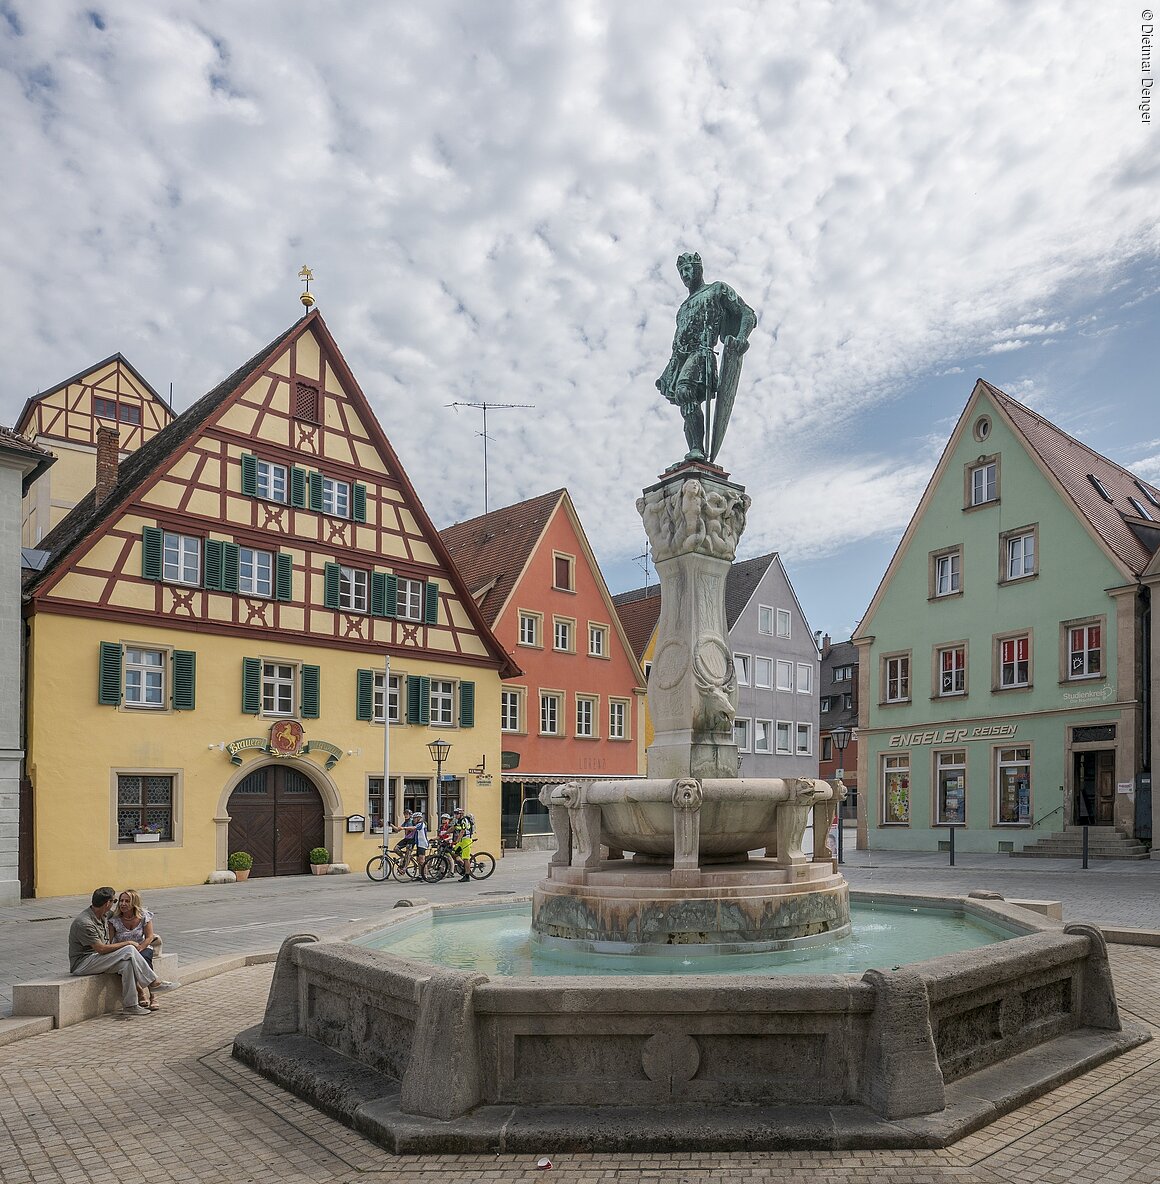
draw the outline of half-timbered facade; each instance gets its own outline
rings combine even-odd
[[[374,851],[383,823],[406,807],[436,812],[462,803],[475,814],[484,845],[498,843],[499,784],[470,770],[499,768],[499,678],[517,672],[471,599],[375,416],[317,311],[311,312],[123,462],[102,501],[100,484],[41,542],[49,561],[25,586],[30,629],[28,772],[34,790],[36,890],[41,895],[81,892],[101,882],[145,886],[198,882],[239,849],[253,854],[255,875],[305,873],[309,849],[324,845],[332,861],[360,868]],[[428,744],[438,738],[452,743],[439,785]]]
[[[641,775],[643,771],[644,680],[567,489],[559,489],[447,528],[441,533],[450,553],[500,640],[525,673],[502,688],[500,725],[507,764],[503,782],[505,839],[522,838],[536,826],[524,825],[530,809],[542,834],[547,822],[537,796],[544,785],[559,781]]]
[[[30,486],[23,498],[22,545],[35,546],[95,485],[98,434],[102,427],[117,430],[116,448],[122,458],[137,450],[173,420],[172,409],[122,355],[116,354],[26,401],[14,430],[53,453],[57,463]]]

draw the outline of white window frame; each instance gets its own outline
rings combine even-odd
[[[542,614],[519,609],[518,620],[518,644],[530,648],[542,648]]]
[[[967,647],[965,642],[937,648],[935,657],[936,697],[958,697],[965,696],[967,692]],[[947,654],[952,660],[949,669],[944,668]],[[955,661],[956,655],[962,658],[960,663]]]
[[[759,605],[758,610],[758,633],[767,636],[774,636],[774,607],[766,605]]]
[[[501,688],[500,720],[501,724],[501,732],[511,734],[522,734],[524,692],[518,689],[510,688]]]
[[[913,782],[909,752],[882,754],[880,771],[881,777],[879,785],[880,801],[880,825],[884,827],[910,827],[913,808]],[[904,779],[905,783],[902,787],[905,791],[906,799],[905,817],[889,818],[888,797],[891,777]]]
[[[167,683],[169,650],[154,647],[126,645],[124,649],[124,679],[123,706],[133,710],[164,710],[167,705]],[[157,661],[150,661],[147,657],[154,657]]]
[[[389,723],[397,724],[401,722],[400,707],[401,680],[403,675],[391,673],[390,678],[390,687],[388,701]],[[383,688],[385,672],[377,671],[373,673],[372,688],[372,721],[378,723],[383,722]]]
[[[775,687],[777,691],[793,692],[793,662],[779,658],[776,662],[776,676]]]
[[[797,663],[797,680],[796,689],[799,694],[812,694],[812,680],[813,666],[809,663]]]
[[[752,751],[751,741],[752,735],[752,721],[748,718],[737,717],[734,721],[733,738],[739,753],[748,753]]]
[[[795,726],[794,740],[795,744],[795,755],[808,756],[813,754],[813,724],[798,722]]]
[[[773,754],[773,721],[764,719],[754,719],[753,750],[754,754]]]
[[[1004,582],[1013,582],[1033,576],[1038,572],[1036,531],[1031,529],[1004,535]]]
[[[748,687],[751,683],[751,656],[747,654],[734,653],[733,657],[734,667],[738,686],[744,686]]]
[[[629,701],[621,699],[609,698],[608,740],[629,740],[628,722],[629,716]]]
[[[429,699],[429,722],[432,727],[455,727],[455,703],[456,681],[449,679],[434,679],[430,680]]]
[[[255,468],[255,486],[256,496],[263,499],[285,504],[289,499],[289,470],[286,466],[263,460],[257,458]]]
[[[998,678],[997,683],[1000,690],[1029,688],[1032,684],[1032,640],[1030,630],[996,638],[996,658]],[[1018,643],[1022,640],[1026,640],[1026,675],[1023,681],[1019,679]],[[1004,662],[1003,647],[1009,643],[1015,646],[1013,659],[1010,663]],[[1008,665],[1013,672],[1010,680],[1005,677]]]
[[[563,695],[558,692],[540,691],[540,729],[539,734],[545,736],[561,736],[560,719],[563,708]],[[551,730],[547,727],[550,716]]]
[[[175,532],[163,531],[162,572],[164,581],[177,584],[198,586],[201,582],[201,552],[202,540],[196,536],[185,535]]]
[[[1067,675],[1069,681],[1088,680],[1103,677],[1103,660],[1104,622],[1100,620],[1093,620],[1068,626],[1066,631]],[[1094,629],[1099,631],[1099,644],[1093,648],[1090,644],[1090,632]],[[1083,634],[1081,649],[1074,648],[1074,638],[1075,634]],[[1096,669],[1091,669],[1091,656],[1094,652],[1097,656]]]
[[[755,656],[753,662],[753,687],[763,689],[771,689],[773,676],[773,660],[767,657]]]
[[[967,755],[965,749],[935,751],[934,758],[934,810],[936,826],[966,826],[967,796]],[[944,779],[949,780],[957,776],[961,778],[961,790],[963,797],[963,815],[961,820],[949,821],[945,809],[945,790]]]
[[[272,552],[239,545],[238,554],[238,590],[241,594],[268,598],[273,595],[274,583],[274,557]]]
[[[910,701],[910,654],[889,656],[884,658],[884,703],[904,703]],[[896,693],[892,694],[892,688]]]
[[[608,636],[610,628],[606,625],[589,622],[588,627],[588,653],[590,657],[605,658],[609,657]]]
[[[321,480],[322,490],[322,512],[335,517],[351,518],[351,486],[349,482],[343,481],[323,475]]]
[[[962,590],[962,550],[957,548],[933,557],[933,598],[942,598],[959,594]]]
[[[569,653],[575,653],[575,621],[569,618],[553,617],[553,648],[556,652]]]
[[[775,753],[783,755],[792,754],[792,726],[791,721],[779,720],[775,722]]]
[[[851,681],[853,677],[853,665],[843,665],[833,667],[832,683]]]
[[[398,577],[396,583],[396,618],[421,622],[424,618],[425,596],[425,586],[422,581],[404,577]]]
[[[575,699],[576,706],[575,717],[575,737],[580,738],[596,738],[598,734],[596,728],[596,721],[598,717],[598,697],[584,694],[576,694]]]
[[[829,713],[832,709],[833,697],[828,695],[820,697],[819,708],[821,714]]]
[[[297,663],[274,662],[264,660],[262,664],[261,689],[262,715],[268,717],[293,717],[296,713],[298,689],[299,667]]]
[[[369,574],[366,570],[339,565],[339,581],[338,604],[340,609],[355,612],[367,612],[369,605]]]
[[[973,467],[970,472],[971,505],[976,506],[988,504],[997,500],[998,482],[998,467],[997,462],[992,460]]]
[[[792,618],[789,610],[781,609],[776,609],[776,636],[787,640],[791,638],[791,630]]]

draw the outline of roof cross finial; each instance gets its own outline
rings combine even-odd
[[[315,304],[315,298],[310,291],[310,283],[313,278],[312,270],[304,264],[298,274],[299,278],[303,280],[305,286],[300,298],[301,303],[309,310]]]

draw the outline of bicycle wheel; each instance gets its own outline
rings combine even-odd
[[[372,881],[382,882],[390,878],[392,874],[392,865],[389,858],[381,854],[369,860],[366,866],[366,873]]]
[[[480,851],[475,853],[471,857],[471,874],[474,879],[482,880],[487,878],[495,871],[496,859],[489,853]]]
[[[423,878],[426,882],[435,883],[445,878],[450,873],[450,859],[445,855],[440,853],[428,856],[424,863]]]
[[[418,865],[417,858],[405,854],[395,862],[395,874],[397,879],[414,881],[420,879],[420,871]]]

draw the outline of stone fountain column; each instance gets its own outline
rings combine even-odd
[[[732,730],[737,707],[737,686],[725,614],[725,583],[751,502],[741,486],[729,482],[717,467],[689,463],[647,488],[636,504],[643,519],[661,584],[661,608],[656,649],[648,689],[648,703],[654,726],[654,741],[647,751],[648,778],[737,778],[739,761]]]

